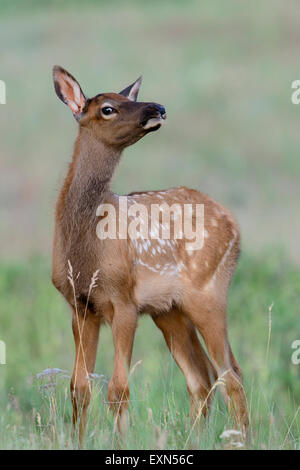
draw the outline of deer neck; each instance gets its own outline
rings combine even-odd
[[[62,189],[57,208],[57,214],[61,221],[64,222],[65,231],[69,232],[71,228],[74,229],[74,224],[78,227],[83,223],[88,223],[96,218],[96,209],[110,192],[110,183],[115,169],[120,159],[121,152],[107,146],[93,136],[90,130],[85,128],[80,128],[75,144],[73,157],[66,180]]]
[[[97,181],[100,187],[109,190],[109,186],[115,169],[119,161],[121,152],[111,147],[109,147],[92,135],[91,131],[85,128],[81,128],[75,145],[73,161],[74,161],[74,177],[72,183],[76,189],[80,189],[80,191],[85,191],[87,185],[88,187],[91,180]]]

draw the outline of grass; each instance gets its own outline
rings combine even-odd
[[[7,343],[7,365],[0,366],[1,388],[0,421],[0,448],[31,448],[35,449],[72,448],[77,444],[71,439],[71,408],[69,392],[69,377],[72,373],[74,348],[68,308],[52,286],[50,280],[50,267],[44,259],[37,257],[24,264],[5,264],[0,269],[0,283],[1,339]],[[295,329],[300,291],[300,273],[278,249],[255,256],[242,256],[230,293],[229,304],[229,331],[233,349],[243,369],[251,419],[251,449],[300,449],[300,423],[299,400],[300,394],[299,367],[291,364],[292,342],[299,338],[300,332]],[[130,407],[131,425],[125,449],[163,448],[168,449],[198,448],[202,449],[225,448],[231,444],[219,438],[222,432],[233,425],[218,393],[205,431],[190,433],[188,396],[182,375],[171,358],[160,333],[148,317],[144,316],[140,320],[136,337],[132,364],[139,362],[131,376],[131,403]],[[113,363],[113,348],[110,328],[104,327],[100,334],[100,345],[94,380],[92,404],[89,411],[86,447],[93,449],[109,449],[118,447],[117,437],[113,431],[113,420],[107,406],[107,382],[111,376]],[[37,374],[49,367],[62,369],[60,374],[38,378]],[[269,319],[269,307],[272,303],[272,325],[268,355]],[[55,385],[45,387],[51,380]]]

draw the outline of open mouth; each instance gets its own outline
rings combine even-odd
[[[166,120],[166,114],[164,114],[148,119],[148,120],[143,122],[142,125],[143,129],[149,131],[149,132],[152,131],[158,130],[164,123],[165,118]]]

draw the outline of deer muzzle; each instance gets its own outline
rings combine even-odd
[[[160,128],[167,116],[166,113],[164,106],[155,103],[151,103],[145,110],[141,124],[144,130],[153,131],[154,131]]]

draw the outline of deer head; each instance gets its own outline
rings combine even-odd
[[[79,84],[73,76],[60,66],[54,66],[53,71],[53,77],[55,89],[58,96],[69,108],[72,112],[80,127],[89,129],[95,137],[106,145],[122,149],[136,142],[148,133],[159,129],[166,118],[166,113],[165,109],[162,105],[151,102],[136,102],[142,80],[141,76],[132,84],[127,87],[119,93],[101,93],[92,98],[86,98]]]

